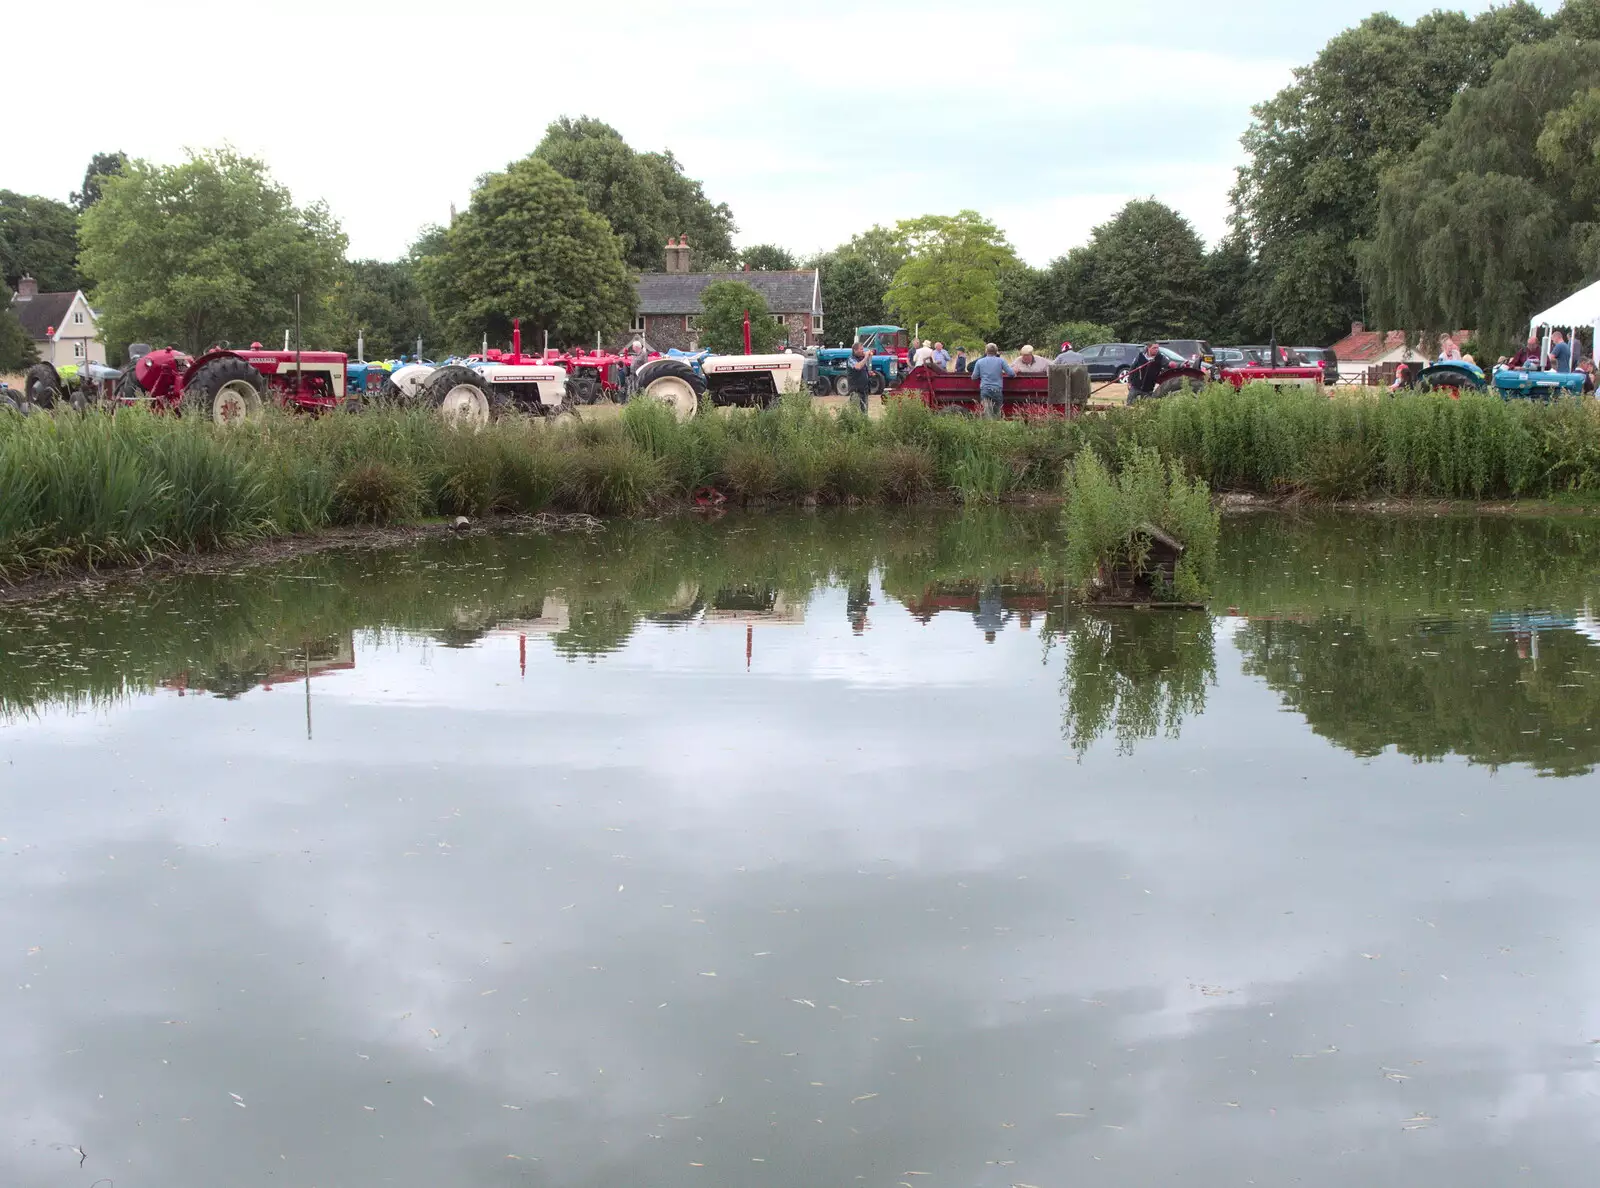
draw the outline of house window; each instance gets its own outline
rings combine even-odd
[[[73,340],[73,357],[80,359],[84,357],[84,343],[80,340]]]
[[[631,331],[636,334],[643,334],[646,329],[646,322],[644,313],[636,313],[631,324]]]
[[[771,316],[773,321],[780,327],[786,327],[787,324],[784,315],[780,314],[772,314]]]
[[[684,316],[684,329],[688,332],[694,332],[698,330],[696,315],[690,314]]]
[[[814,334],[820,335],[823,331],[823,319],[822,315],[813,315],[812,322],[812,330]]]
[[[84,316],[82,310],[78,310],[73,313],[72,319],[74,324],[78,324],[80,325],[84,323]]]

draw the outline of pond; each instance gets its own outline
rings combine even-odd
[[[0,632],[0,1182],[20,1188],[133,1186],[896,1185],[1480,1185],[1578,1183],[1591,1174],[1600,1047],[1600,795],[1600,525],[1584,519],[1257,517],[1228,520],[1211,612],[1085,612],[1063,600],[1055,513],[774,515],[616,525],[591,535],[479,537],[158,580],[3,608]]]

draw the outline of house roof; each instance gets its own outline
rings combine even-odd
[[[747,284],[762,294],[772,313],[821,313],[817,272],[814,268],[801,270],[676,273],[644,273],[637,278],[638,312],[645,314],[690,314],[702,312],[699,296],[708,285],[721,281],[734,281]]]
[[[41,341],[49,337],[48,330],[53,327],[59,329],[77,295],[76,291],[52,293],[40,293],[27,301],[13,299],[11,307],[30,339]]]
[[[1373,362],[1392,352],[1405,347],[1408,342],[1408,332],[1394,330],[1383,332],[1363,328],[1357,323],[1350,334],[1330,347],[1340,364]],[[1472,337],[1473,331],[1465,329],[1449,332],[1458,344]],[[1421,332],[1409,332],[1409,342],[1420,342]]]

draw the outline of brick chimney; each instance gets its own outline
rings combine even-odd
[[[1365,329],[1364,323],[1360,321],[1353,321],[1351,325],[1351,335],[1357,335],[1363,333]]]
[[[25,275],[19,278],[15,296],[17,301],[22,302],[31,300],[38,295],[37,281],[30,275]]]

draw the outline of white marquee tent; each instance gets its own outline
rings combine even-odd
[[[1548,309],[1533,316],[1530,320],[1530,333],[1542,328],[1561,329],[1571,337],[1571,332],[1581,328],[1592,328],[1600,330],[1600,282],[1596,282],[1567,297]]]

